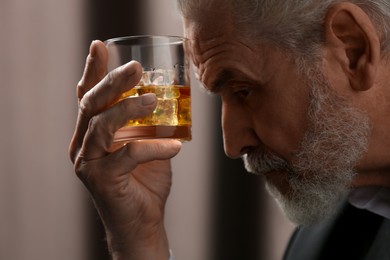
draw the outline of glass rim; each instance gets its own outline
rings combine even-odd
[[[177,44],[184,43],[184,41],[188,40],[188,39],[182,36],[172,35],[135,35],[131,36],[128,36],[116,37],[105,40],[104,43],[106,45],[112,43],[124,43],[128,41],[140,39],[177,39],[177,41],[169,42],[167,43],[172,44]]]

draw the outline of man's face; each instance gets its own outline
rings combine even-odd
[[[208,90],[221,96],[222,102],[222,123],[225,151],[228,156],[234,158],[243,157],[248,171],[265,175],[268,189],[276,198],[290,219],[299,224],[311,224],[333,213],[346,191],[354,175],[353,170],[366,146],[366,137],[368,126],[367,119],[332,92],[332,87],[318,68],[310,78],[298,72],[297,67],[291,58],[270,44],[251,41],[242,37],[232,24],[229,12],[220,10],[212,14],[203,14],[199,22],[185,20],[185,36],[190,39],[189,51],[197,71],[198,78]]]
[[[244,155],[244,162],[247,170],[254,173],[268,175],[277,172],[286,172],[286,181],[289,188],[287,192],[280,191],[278,184],[267,182],[267,189],[277,200],[284,211],[291,220],[297,223],[309,225],[332,216],[348,190],[355,175],[355,168],[362,154],[368,148],[367,135],[369,131],[369,123],[367,117],[333,92],[330,85],[320,71],[315,70],[316,74],[311,74],[310,86],[312,93],[311,103],[308,113],[309,127],[306,131],[300,147],[295,153],[294,160],[289,162],[276,155],[258,148]]]

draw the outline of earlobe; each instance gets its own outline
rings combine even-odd
[[[335,55],[338,61],[349,79],[350,84],[353,89],[357,91],[364,91],[370,89],[373,85],[375,81],[377,67],[380,60],[380,44],[378,34],[371,20],[365,12],[359,6],[349,3],[341,3],[334,5],[329,11],[325,23],[325,35],[326,45]]]

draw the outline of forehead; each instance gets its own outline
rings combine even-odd
[[[196,57],[200,55],[204,57],[205,52],[214,50],[217,47],[228,42],[239,38],[237,31],[232,21],[231,12],[226,8],[209,8],[194,10],[189,18],[184,18],[184,36],[189,40],[188,45],[186,50],[190,55],[196,65]]]
[[[207,5],[201,6],[191,10],[191,12],[188,16],[184,18],[184,32],[186,37],[193,40],[197,39],[200,40],[206,40],[215,37],[216,34],[231,34],[234,29],[234,22],[233,15],[230,9],[224,1],[221,1],[221,6],[217,7],[216,8],[215,3],[220,1],[213,1],[214,4]]]
[[[190,18],[184,19],[185,38],[189,39],[186,50],[192,61],[195,67],[197,76],[206,88],[214,92],[213,85],[224,85],[218,83],[222,77],[225,83],[229,79],[242,79],[244,76],[248,78],[254,78],[255,70],[262,69],[262,66],[269,55],[265,55],[267,49],[264,45],[243,36],[234,24],[234,20],[228,8],[220,8],[219,9],[203,10]]]

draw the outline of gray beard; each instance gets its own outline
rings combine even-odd
[[[303,139],[299,150],[295,153],[293,162],[288,162],[282,158],[260,147],[246,154],[243,158],[246,169],[250,172],[257,174],[262,174],[274,171],[283,171],[287,173],[287,181],[290,191],[286,194],[282,194],[277,187],[270,182],[266,182],[266,188],[276,200],[288,218],[294,223],[304,225],[311,225],[327,219],[335,214],[350,188],[352,180],[356,174],[355,167],[368,145],[367,137],[370,130],[368,117],[355,108],[350,106],[347,101],[333,93],[321,73],[316,73],[311,84],[312,93],[311,102],[308,113],[308,117],[311,124]]]

